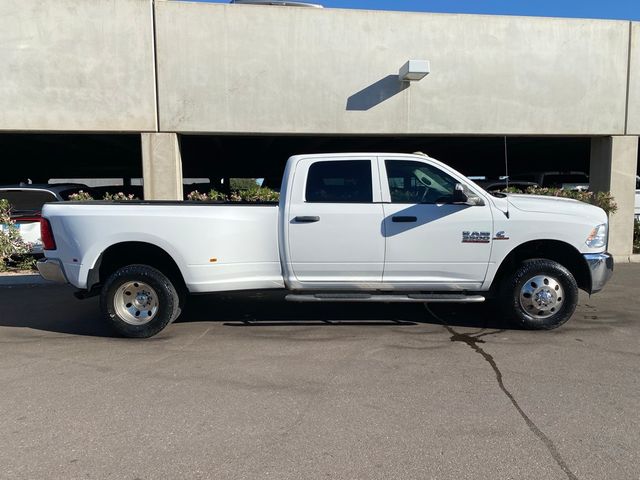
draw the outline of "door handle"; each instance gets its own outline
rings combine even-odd
[[[293,220],[297,223],[314,223],[319,221],[321,217],[317,216],[296,216]]]
[[[393,216],[392,218],[392,222],[397,223],[410,223],[417,222],[417,217],[415,216]]]

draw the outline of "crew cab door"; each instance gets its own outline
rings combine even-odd
[[[379,161],[381,176],[384,217],[384,232],[386,239],[386,257],[383,279],[384,283],[403,284],[417,284],[426,288],[451,289],[478,288],[484,280],[489,263],[493,233],[493,221],[491,208],[478,192],[472,191],[456,173],[432,162],[403,158],[381,157]],[[470,198],[470,204],[452,204],[456,184],[462,184]]]
[[[283,227],[288,229],[288,257],[289,267],[297,281],[304,283],[352,285],[375,284],[382,282],[385,241],[381,230],[383,210],[380,200],[379,176],[376,157],[316,158],[303,158],[297,165],[292,184],[292,191],[288,193],[288,210],[285,217],[287,224]]]

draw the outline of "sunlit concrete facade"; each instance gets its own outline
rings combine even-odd
[[[612,219],[612,249],[620,258],[631,254],[631,222],[621,217],[633,208],[634,153],[640,133],[640,23],[620,21],[435,14],[195,3],[158,0],[59,0],[8,0],[0,3],[0,132],[141,132],[145,193],[148,198],[182,198],[181,165],[178,134],[431,135],[532,135],[593,137],[591,171],[593,187],[612,190],[620,209]],[[432,72],[423,80],[407,86],[398,81],[397,71],[409,59],[429,59]]]

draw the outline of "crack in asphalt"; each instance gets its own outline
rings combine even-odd
[[[501,390],[509,400],[522,418],[532,433],[542,442],[549,452],[558,466],[563,470],[569,480],[578,480],[578,477],[571,471],[566,462],[551,439],[539,428],[523,410],[514,396],[506,387],[503,380],[503,376],[493,356],[485,351],[478,343],[486,343],[479,337],[500,333],[505,330],[498,330],[494,332],[490,332],[480,333],[474,336],[457,332],[442,319],[430,310],[429,305],[424,305],[428,312],[441,323],[444,328],[451,334],[450,340],[453,342],[461,342],[466,344],[476,352],[481,355],[484,359],[492,368],[495,374],[498,385]]]

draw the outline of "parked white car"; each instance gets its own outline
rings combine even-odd
[[[69,283],[82,290],[81,296],[100,294],[103,315],[123,336],[148,337],[156,334],[179,316],[187,292],[195,293],[263,289],[287,289],[289,302],[481,302],[488,298],[495,299],[505,317],[528,329],[556,328],[570,318],[576,306],[579,288],[594,294],[605,285],[613,270],[613,259],[607,252],[607,216],[602,209],[570,199],[524,195],[490,194],[448,166],[424,155],[372,153],[294,155],[286,166],[279,205],[238,204],[234,205],[173,202],[98,202],[46,204],[43,211],[42,236],[47,257],[37,265],[44,278]]]
[[[43,205],[48,202],[67,201],[70,195],[81,190],[90,191],[86,185],[65,183],[63,184],[20,184],[0,186],[0,198],[8,201],[11,206],[11,218],[14,222],[23,241],[29,245],[31,254],[42,254],[42,242],[40,236],[40,216]],[[8,225],[0,225],[1,229],[6,230]]]

